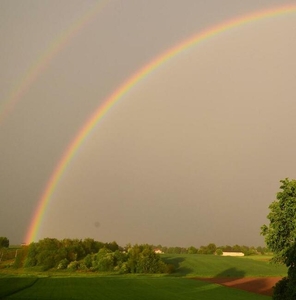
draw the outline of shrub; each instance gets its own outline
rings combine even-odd
[[[172,264],[167,264],[166,268],[166,272],[164,272],[170,274],[175,272],[175,266]]]
[[[119,271],[120,274],[125,274],[130,273],[130,270],[127,262],[124,262],[124,264],[123,262]]]
[[[216,255],[221,256],[223,255],[223,253],[222,249],[221,250],[220,248],[216,249],[216,253],[215,251]]]
[[[69,263],[69,261],[65,258],[66,259],[62,259],[59,263],[57,267],[57,269],[66,269]]]
[[[283,278],[283,279],[276,283],[276,285],[274,287],[273,299],[276,300],[287,300],[289,299],[287,295],[287,289],[289,281],[290,280],[286,277]]]
[[[83,262],[87,268],[91,268],[92,267],[92,263],[93,259],[91,255],[89,254],[84,258]]]
[[[73,271],[78,269],[79,267],[79,262],[77,261],[72,261],[72,263],[71,261],[67,267],[67,269],[73,270]]]

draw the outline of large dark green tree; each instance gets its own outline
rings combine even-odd
[[[270,207],[270,212],[267,217],[270,221],[269,226],[263,224],[261,233],[265,236],[265,240],[267,245],[274,253],[273,261],[283,263],[288,267],[288,276],[284,278],[276,284],[274,291],[273,299],[278,300],[296,300],[296,180],[290,180],[287,178],[280,181],[282,185],[280,187],[281,191],[277,193],[277,200],[271,203]]]
[[[287,178],[280,181],[281,185],[280,187],[281,191],[277,193],[277,199],[269,205],[270,212],[267,217],[270,221],[268,226],[264,224],[261,228],[261,234],[265,237],[265,241],[270,250],[274,252],[274,256],[273,260],[276,262],[280,262],[284,263],[287,255],[287,252],[295,242],[296,238],[296,180],[290,180]]]
[[[9,239],[6,237],[0,237],[0,248],[4,247],[8,248],[9,246]]]

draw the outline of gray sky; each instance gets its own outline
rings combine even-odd
[[[119,101],[95,128],[91,135],[81,147],[56,188],[42,222],[38,237],[75,238],[89,237],[106,242],[115,240],[123,245],[129,242],[185,246],[198,246],[213,242],[219,245],[234,244],[263,245],[264,241],[260,234],[260,226],[265,223],[269,205],[274,199],[279,187],[279,180],[286,177],[295,178],[296,163],[295,156],[296,103],[295,99],[296,59],[296,15],[292,14],[252,23],[227,31],[183,52],[156,70],[139,83]],[[83,27],[56,53],[0,123],[0,202],[0,236],[8,236],[11,244],[23,241],[40,197],[54,169],[66,148],[95,109],[125,80],[155,57],[188,37],[216,24],[244,14],[282,4],[296,2],[278,0],[246,1],[224,0],[199,1],[199,0],[104,1],[93,20]],[[12,91],[16,91],[28,71],[59,37],[64,32],[71,28],[100,1],[8,1],[0,0],[0,38],[1,42],[0,69],[0,105],[6,104]]]

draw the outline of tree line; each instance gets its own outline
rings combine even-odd
[[[232,246],[228,245],[222,246],[217,246],[213,243],[209,243],[209,244],[205,246],[201,246],[198,248],[193,246],[187,247],[169,247],[158,245],[154,247],[156,248],[167,254],[216,254],[218,255],[223,253],[224,252],[241,252],[245,254],[243,255],[263,255],[270,252],[268,248],[260,246],[256,247],[252,246],[251,247],[243,245],[242,246],[238,245],[234,245]]]
[[[47,270],[52,268],[63,269],[93,271],[117,271],[120,273],[171,273],[175,268],[171,265],[166,265],[155,251],[158,250],[165,254],[213,254],[222,255],[223,252],[241,252],[245,255],[252,255],[265,254],[269,250],[264,247],[252,247],[236,245],[232,246],[227,245],[218,247],[213,243],[198,248],[193,246],[187,247],[169,247],[158,245],[133,245],[129,244],[124,247],[119,246],[115,241],[108,243],[97,241],[91,238],[87,238],[83,240],[77,239],[66,239],[60,240],[53,238],[46,238],[19,249],[12,249],[15,251],[8,251],[9,241],[6,237],[0,240],[4,241],[0,253],[0,261],[15,259],[11,266],[17,268],[26,267],[24,268],[38,267],[42,270]]]
[[[124,248],[120,247],[116,242],[108,243],[104,243],[88,238],[83,240],[75,239],[66,239],[60,240],[53,238],[46,238],[36,243],[32,243],[28,246],[23,247],[19,254],[16,258],[13,267],[18,268],[37,268],[43,271],[54,269],[60,270],[67,269],[73,271],[79,270],[83,271],[100,272],[116,272],[121,274],[128,273],[171,273],[174,269],[172,265],[169,265],[163,262],[159,254],[155,253],[153,246],[145,244],[143,245],[128,245]]]

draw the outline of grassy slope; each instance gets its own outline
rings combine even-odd
[[[220,299],[235,300],[269,300],[270,297],[261,296],[238,290],[226,288],[221,286],[183,278],[143,276],[113,276],[109,277],[93,277],[89,278],[83,277],[43,278],[39,278],[34,285],[13,295],[4,299],[28,299],[32,300],[36,299],[40,300],[47,299],[55,300],[56,299],[103,299],[120,299],[167,300],[188,300],[192,299],[207,300],[216,300]]]
[[[25,289],[33,285],[37,281],[37,277],[0,277],[0,299],[1,299],[5,296],[12,294]]]
[[[188,276],[211,277],[243,277],[286,276],[287,272],[287,268],[285,266],[272,264],[267,261],[245,257],[227,257],[208,255],[178,255],[163,255],[165,262],[174,264],[176,268],[175,276]]]
[[[170,276],[139,276],[127,275],[99,276],[93,273],[84,275],[77,273],[72,274],[68,272],[52,272],[42,273],[43,276],[47,274],[52,277],[34,279],[18,275],[9,277],[1,275],[0,280],[0,299],[7,295],[12,294],[6,299],[49,299],[53,300],[58,299],[162,299],[177,299],[181,300],[185,299],[214,300],[218,299],[241,300],[265,300],[271,298],[253,294],[208,283],[191,280],[184,278],[176,278],[186,276],[213,277],[217,276],[221,277],[272,276],[285,276],[287,269],[283,266],[273,265],[259,258],[235,257],[223,257],[208,255],[163,255],[165,262],[172,263],[176,266],[176,272]],[[17,271],[28,273],[28,269],[20,270]],[[22,291],[15,293],[18,290]]]

